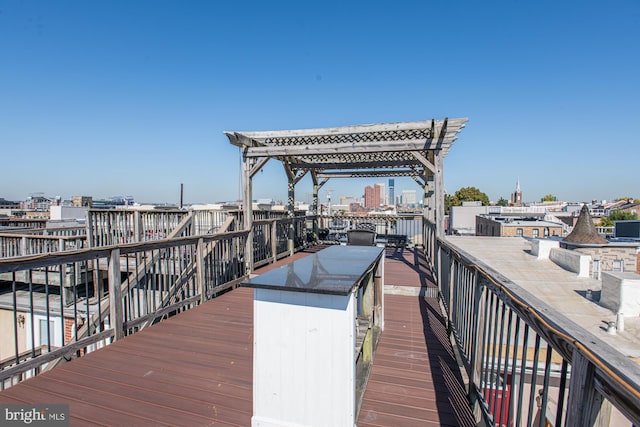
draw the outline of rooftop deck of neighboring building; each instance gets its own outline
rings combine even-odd
[[[69,403],[72,425],[206,425],[249,426],[252,414],[253,310],[251,289],[239,288],[93,353],[0,392],[0,403]],[[423,257],[412,250],[388,248],[385,261],[385,281],[388,292],[385,297],[385,329],[379,342],[358,422],[358,426],[376,426],[475,425],[435,293],[429,290],[435,288]]]

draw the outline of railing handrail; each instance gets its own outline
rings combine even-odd
[[[60,356],[75,352],[79,357],[88,346],[108,344],[104,339],[115,340],[148,326],[160,319],[194,306],[237,285],[246,278],[253,267],[246,255],[246,240],[251,234],[251,230],[236,230],[236,218],[233,214],[215,218],[222,221],[216,228],[216,234],[196,234],[194,228],[203,217],[186,211],[185,215],[169,217],[164,224],[168,237],[163,239],[125,243],[117,240],[110,245],[19,256],[0,259],[0,274],[13,274],[14,292],[18,283],[29,283],[28,293],[33,292],[31,285],[32,274],[48,295],[48,286],[60,286],[60,297],[50,309],[48,300],[45,312],[48,320],[59,307],[59,317],[63,319],[63,312],[74,317],[70,327],[64,320],[57,320],[56,328],[62,328],[62,345],[46,355],[35,355],[36,331],[31,333],[31,357],[0,372],[0,390],[7,379],[54,368],[61,361]],[[306,242],[305,216],[300,215],[292,217],[277,214],[277,218],[255,220],[254,225],[262,228],[263,234],[272,244],[261,262],[271,263],[290,252],[286,248],[293,238],[295,249]],[[17,359],[21,358],[18,352],[18,311],[24,310],[14,303],[14,342]],[[86,238],[75,236],[34,236],[55,241]],[[29,321],[35,322],[33,302],[31,304]],[[124,316],[118,300],[129,310]],[[254,250],[262,250],[261,245],[254,242]],[[64,338],[66,333],[72,330],[72,338]],[[79,286],[83,286],[80,297],[76,292]],[[89,299],[91,281],[94,295]],[[205,223],[214,217],[204,217]],[[107,284],[106,293],[101,289]]]
[[[120,254],[130,254],[141,251],[147,251],[167,248],[180,245],[195,244],[200,238],[207,242],[226,239],[226,238],[247,235],[248,231],[242,230],[230,232],[208,235],[180,237],[170,238],[152,241],[105,246],[97,248],[87,248],[83,249],[15,257],[0,259],[0,273],[5,273],[32,268],[44,267],[94,259],[98,257],[106,257],[113,249],[120,249]]]
[[[555,350],[566,360],[571,361],[575,352],[580,352],[596,369],[597,378],[608,392],[607,397],[619,410],[629,416],[640,418],[640,367],[610,345],[564,316],[547,304],[481,261],[446,240],[437,238],[438,245],[450,255],[454,257],[487,281],[489,286],[502,301],[515,312]],[[635,407],[635,412],[628,411]],[[632,404],[628,407],[629,400]]]
[[[50,235],[30,234],[26,234],[10,233],[0,232],[0,237],[13,238],[23,238],[37,240],[86,240],[86,235]]]

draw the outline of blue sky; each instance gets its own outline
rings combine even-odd
[[[470,118],[445,160],[445,190],[450,193],[467,186],[476,186],[494,200],[511,195],[518,177],[527,203],[552,193],[562,200],[578,201],[640,195],[638,183],[640,103],[640,2],[634,0],[609,2],[575,1],[478,1],[355,2],[71,1],[0,0],[0,197],[19,201],[38,191],[50,196],[92,195],[97,198],[131,194],[139,202],[179,202],[180,183],[184,183],[186,204],[237,199],[239,155],[222,131],[276,130],[463,117]],[[282,166],[273,160],[254,181],[254,197],[286,199],[286,182]],[[333,190],[333,201],[340,195],[360,196],[371,180],[331,180],[320,193],[324,202],[327,189]],[[297,198],[304,201],[312,186],[306,178],[297,187]],[[396,192],[419,188],[412,180],[396,179]]]

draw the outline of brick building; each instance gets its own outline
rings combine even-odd
[[[563,224],[542,220],[535,218],[483,215],[478,215],[476,218],[476,236],[516,237],[541,238],[554,236],[561,237],[563,232]]]
[[[382,200],[381,199],[381,189],[379,184],[375,184],[374,186],[365,186],[365,202],[364,206],[368,209],[379,209],[381,205]]]

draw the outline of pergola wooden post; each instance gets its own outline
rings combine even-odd
[[[253,270],[253,236],[252,225],[253,221],[252,206],[252,177],[251,168],[252,160],[247,155],[247,151],[246,147],[243,151],[243,206],[243,225],[244,229],[249,231],[245,245],[245,266],[247,273]]]
[[[425,194],[424,205],[424,218],[435,226],[437,236],[444,235],[444,206],[443,159],[468,119],[463,118],[435,120],[311,129],[253,132],[225,132],[231,143],[242,148],[244,163],[244,197],[245,227],[252,227],[252,205],[251,178],[271,157],[283,163],[288,180],[288,196],[289,214],[293,217],[294,187],[306,173],[311,173],[314,187],[313,212],[317,216],[313,232],[317,232],[318,190],[331,178],[402,177],[411,177],[421,185]],[[288,247],[292,250],[292,233]]]

